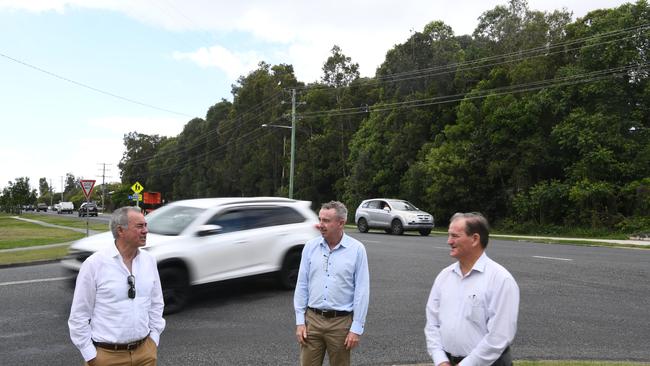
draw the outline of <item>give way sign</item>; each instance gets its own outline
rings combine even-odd
[[[86,198],[87,199],[89,198],[92,192],[92,190],[96,181],[94,180],[80,180],[80,183],[83,191]]]

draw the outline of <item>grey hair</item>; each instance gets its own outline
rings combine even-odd
[[[465,234],[469,236],[475,234],[479,234],[480,238],[480,242],[484,250],[487,246],[489,241],[489,231],[490,229],[488,221],[481,213],[477,212],[462,213],[458,212],[460,213],[456,213],[451,217],[450,222],[452,222],[458,219],[465,219]]]
[[[322,204],[321,209],[322,210],[334,209],[338,218],[346,221],[347,219],[348,212],[346,207],[342,202],[336,201],[332,201]]]
[[[138,213],[141,213],[140,209],[132,206],[128,206],[119,208],[113,212],[111,218],[109,226],[115,240],[118,238],[118,227],[122,227],[126,229],[128,228],[128,213],[131,211]]]

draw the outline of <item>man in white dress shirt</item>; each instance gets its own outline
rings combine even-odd
[[[519,288],[511,274],[502,266],[487,257],[485,250],[489,240],[489,226],[485,217],[479,213],[457,213],[451,219],[448,231],[448,243],[451,249],[450,255],[458,261],[443,269],[435,279],[426,307],[426,320],[425,333],[428,352],[436,366],[460,365],[465,366],[512,366],[510,347],[516,333],[519,302]]]
[[[80,351],[89,366],[116,365],[156,365],[158,343],[166,322],[162,316],[164,305],[160,281],[155,258],[139,248],[146,244],[147,224],[140,210],[134,207],[123,207],[113,213],[110,225],[115,244],[90,256],[83,264],[78,275],[68,324],[72,341]]]

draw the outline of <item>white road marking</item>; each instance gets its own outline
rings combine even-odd
[[[44,279],[25,280],[23,281],[15,281],[0,283],[0,286],[4,286],[15,285],[23,284],[38,283],[43,282],[60,281],[74,278],[74,276],[70,276],[66,277],[60,277]]]
[[[573,259],[561,258],[553,257],[537,256],[533,256],[534,258],[545,259],[555,260],[564,261],[573,261]]]

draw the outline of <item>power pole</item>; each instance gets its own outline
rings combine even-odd
[[[292,91],[292,112],[291,119],[292,117],[291,134],[291,144],[290,167],[290,172],[289,189],[288,198],[293,199],[294,176],[295,164],[295,154],[296,132],[296,118],[295,114],[296,108],[296,92],[295,87]]]
[[[61,176],[61,202],[65,201],[64,200],[64,188],[65,190],[64,183],[64,178],[65,177]]]
[[[53,194],[52,179],[50,178],[49,190],[50,196],[50,206],[54,205],[53,204]]]
[[[306,102],[296,102],[296,90],[294,87],[292,90],[292,98],[291,129],[291,149],[290,172],[289,189],[288,198],[293,199],[294,179],[295,172],[296,138],[296,104],[306,104]]]
[[[102,165],[102,175],[101,173],[102,181],[102,194],[101,198],[102,200],[102,204],[101,204],[103,211],[105,208],[105,195],[106,189],[105,180],[107,176],[106,175],[106,166],[111,164],[103,163],[99,163],[99,165]]]

